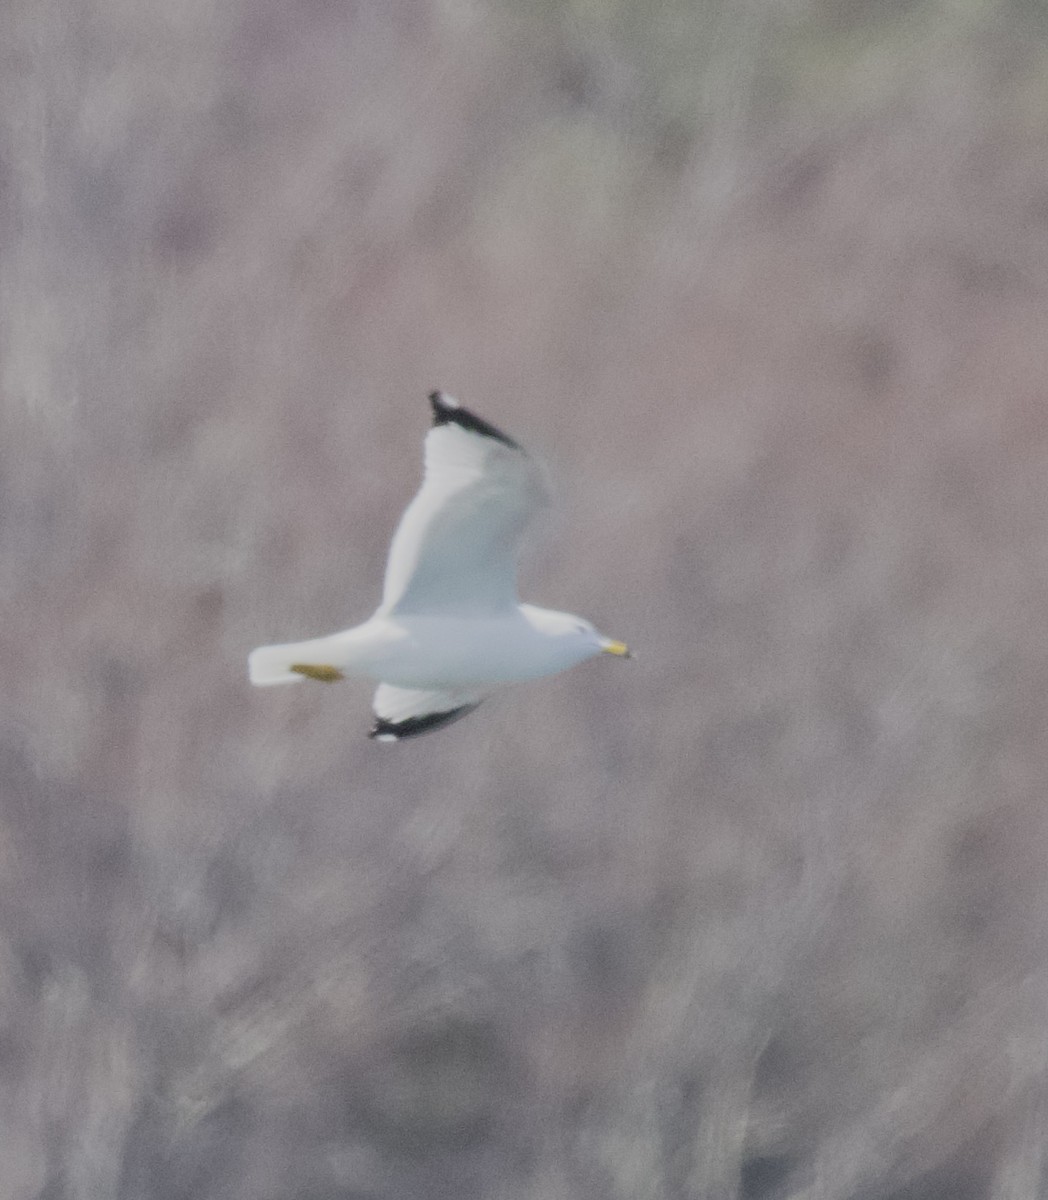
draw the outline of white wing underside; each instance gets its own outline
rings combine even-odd
[[[463,707],[476,705],[482,698],[484,693],[473,690],[429,690],[400,688],[387,684],[380,684],[374,696],[372,707],[376,716],[382,720],[396,724],[412,719],[450,712]]]
[[[384,683],[379,685],[373,700],[373,710],[377,720],[370,736],[386,741],[395,741],[405,737],[412,737],[447,725],[470,713],[479,703],[483,696],[482,692],[459,690],[428,690],[400,688]]]
[[[522,450],[450,422],[430,429],[425,441],[425,472],[422,486],[404,513],[391,544],[380,611],[389,614],[455,614],[463,617],[502,613],[517,604],[516,561],[521,539],[530,520],[548,501],[548,489],[543,471]]]

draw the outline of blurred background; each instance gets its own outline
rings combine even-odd
[[[0,1117],[4,1197],[38,1200],[1022,1200],[1048,1195],[1048,718],[1048,11],[1034,0],[5,0],[0,12]],[[249,648],[355,624],[376,605],[389,535],[419,480],[427,390],[444,387],[548,460],[561,494],[523,569],[527,599],[584,613],[640,653],[496,696],[455,728],[398,747],[368,742],[370,685],[253,691],[244,672]]]

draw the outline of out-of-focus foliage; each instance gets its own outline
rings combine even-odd
[[[1037,3],[727,0],[720,4],[579,0],[181,0],[7,0],[0,8],[0,1106],[5,1194],[17,1200],[684,1200],[1026,1200],[1043,1194],[1048,928],[1048,648],[1048,25]],[[563,504],[524,570],[528,597],[583,612],[639,650],[635,664],[603,662],[500,697],[448,732],[392,749],[366,741],[369,686],[252,692],[243,665],[251,645],[335,629],[370,612],[394,522],[418,480],[426,390],[444,386],[552,461]]]

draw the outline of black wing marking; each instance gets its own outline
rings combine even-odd
[[[467,430],[496,440],[513,449],[520,450],[520,446],[497,428],[460,405],[438,389],[430,394],[429,398],[433,411],[433,426],[456,424]]]
[[[391,721],[377,716],[368,737],[382,741],[397,741],[427,733],[443,727],[466,716],[478,707],[479,702],[462,705],[452,710],[411,717],[398,721]]]

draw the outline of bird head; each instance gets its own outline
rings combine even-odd
[[[555,638],[562,643],[564,650],[574,650],[573,658],[580,662],[600,654],[608,654],[622,658],[628,658],[632,656],[626,643],[603,635],[589,620],[574,614],[526,606],[522,606],[527,612],[528,618],[536,628],[546,636]]]

